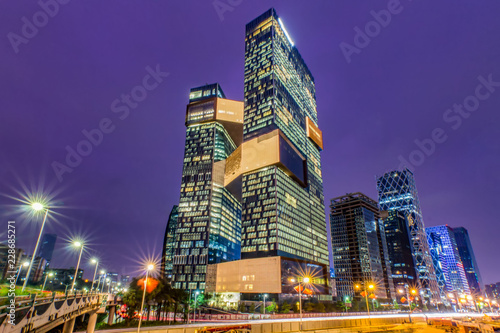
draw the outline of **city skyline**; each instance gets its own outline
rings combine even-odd
[[[12,82],[2,81],[3,90],[10,93],[4,100],[8,126],[0,131],[2,194],[15,197],[24,183],[42,184],[62,193],[55,199],[64,202],[56,222],[50,219],[46,232],[60,235],[53,260],[55,267],[74,265],[76,254],[70,251],[71,259],[58,258],[57,254],[71,230],[91,233],[91,240],[112,271],[128,274],[138,270],[137,262],[141,255],[161,254],[165,228],[170,210],[178,201],[182,160],[185,102],[190,88],[219,81],[230,99],[243,100],[243,47],[244,25],[274,5],[316,80],[319,121],[323,130],[325,147],[322,153],[325,201],[344,193],[361,191],[371,197],[376,197],[375,175],[398,168],[402,158],[412,163],[418,158],[416,139],[430,147],[426,140],[437,127],[446,128],[447,142],[433,141],[435,153],[429,153],[422,165],[414,167],[426,227],[445,224],[467,227],[485,285],[500,279],[496,257],[489,250],[499,229],[494,222],[499,148],[494,109],[499,103],[500,93],[496,92],[456,130],[441,120],[443,113],[455,103],[461,103],[482,81],[478,77],[500,81],[496,59],[481,56],[495,52],[485,39],[468,38],[465,31],[456,24],[437,36],[428,36],[424,33],[439,26],[438,14],[428,13],[425,4],[404,3],[404,10],[359,53],[353,54],[348,64],[339,46],[342,41],[352,44],[353,28],[371,20],[370,11],[386,8],[386,2],[376,2],[356,8],[328,4],[287,7],[263,2],[256,5],[242,4],[220,15],[209,3],[200,6],[149,4],[146,9],[129,5],[121,9],[127,17],[134,17],[134,11],[152,20],[151,27],[127,28],[132,35],[131,41],[116,30],[115,42],[123,48],[145,46],[144,57],[124,57],[105,45],[110,41],[103,36],[91,41],[78,37],[89,60],[67,59],[62,54],[79,50],[57,26],[69,23],[85,5],[69,4],[30,43],[20,45],[18,55],[9,46],[0,51],[6,62],[0,66]],[[59,182],[51,166],[54,161],[64,163],[67,145],[74,148],[84,137],[82,130],[92,131],[107,117],[116,119],[114,132],[104,134],[101,143]],[[15,220],[22,233],[17,246],[32,254],[35,224],[24,225],[20,215],[14,215],[12,199],[1,196],[2,219]],[[181,53],[173,47],[158,44],[163,37],[155,29],[175,26],[175,13],[194,13],[207,13],[196,27],[183,27],[178,36],[168,35],[166,43],[187,48]],[[157,85],[139,105],[116,112],[109,105],[142,83],[146,74]],[[20,30],[21,17],[37,10],[36,4],[28,8],[13,3],[16,13],[6,20],[7,31]],[[476,49],[441,43],[455,28]],[[202,25],[212,27],[222,37],[211,45],[202,42],[209,32],[199,31]],[[480,18],[494,25],[492,16],[483,17],[480,9],[471,7],[471,20]],[[431,25],[422,32],[415,32],[410,27],[424,19]],[[19,70],[27,65],[26,78],[16,78],[8,65]],[[61,42],[50,51],[42,49],[52,39]],[[316,12],[328,7],[327,13],[340,12],[333,19]],[[478,34],[484,28],[478,23],[468,27]],[[30,98],[20,97],[13,89],[26,90]],[[182,42],[190,34],[199,44]],[[160,13],[172,15],[172,22],[166,23]],[[121,243],[133,246],[134,250],[116,248]],[[405,39],[410,32],[416,34],[413,43]],[[44,86],[45,77],[53,78],[50,87]],[[101,10],[112,10],[106,4],[96,4]],[[481,196],[473,205],[460,204]],[[315,50],[328,41],[327,51]],[[217,56],[224,60],[223,65],[213,63]],[[126,21],[120,21],[116,29],[127,27]],[[216,55],[215,50],[222,47],[227,53]],[[40,64],[26,63],[41,58]],[[475,204],[484,207],[478,213]],[[52,56],[56,65],[46,60]],[[405,120],[397,119],[403,111]]]

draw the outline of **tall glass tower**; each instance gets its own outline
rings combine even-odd
[[[280,256],[328,265],[328,252],[320,153],[323,147],[322,134],[318,127],[314,79],[274,9],[271,9],[246,25],[245,50],[245,69],[243,146],[228,161],[233,167],[234,181],[241,182],[242,204],[242,259],[270,256]]]
[[[438,285],[434,267],[428,244],[417,191],[413,173],[406,168],[401,171],[394,171],[388,172],[377,179],[377,184],[380,209],[388,211],[398,211],[404,214],[408,225],[408,230],[410,241],[411,251],[418,280],[418,285],[425,299],[438,302],[442,299]]]
[[[169,215],[169,220],[168,218],[164,239],[163,248],[161,262],[161,275],[166,278],[171,279],[172,275],[173,263],[173,259],[175,251],[175,244],[176,234],[178,219],[178,206],[174,205]]]
[[[354,284],[359,283],[376,283],[377,287],[373,293],[379,298],[392,299],[396,296],[389,262],[387,245],[383,221],[376,201],[359,192],[348,194],[332,199],[331,204],[330,222],[334,265],[337,291],[337,297],[355,296]]]
[[[445,225],[441,226],[438,226],[426,228],[427,236],[431,245],[431,251],[435,250],[436,245],[440,246],[439,267],[442,269],[447,292],[456,292],[459,294],[470,294],[470,291],[466,277],[463,264],[460,258],[459,252],[453,229]],[[440,241],[435,241],[437,237]]]
[[[457,245],[460,258],[463,264],[467,280],[472,293],[479,295],[483,294],[484,290],[482,281],[478,266],[471,243],[467,229],[460,227],[454,227],[453,230]]]
[[[237,191],[233,192],[224,186],[224,179],[226,158],[242,143],[243,103],[227,99],[218,83],[191,89],[186,114],[186,137],[182,181],[174,248],[172,275],[173,287],[179,289],[205,290],[206,265],[240,259],[241,249],[241,204],[237,197],[241,194]]]

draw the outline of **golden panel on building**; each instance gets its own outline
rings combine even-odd
[[[218,293],[230,292],[251,293],[281,293],[281,257],[265,257],[263,258],[239,260],[229,262],[209,265],[207,271],[207,289],[214,290]]]
[[[307,135],[316,145],[322,149],[323,149],[323,139],[322,132],[314,123],[309,117],[306,117],[306,131]]]
[[[216,119],[218,120],[239,123],[243,124],[243,117],[244,103],[240,101],[236,101],[227,99],[217,98],[216,101]]]

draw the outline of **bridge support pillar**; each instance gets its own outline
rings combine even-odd
[[[94,312],[94,313],[89,314],[88,324],[87,326],[86,333],[94,333],[95,328],[97,319],[97,313]]]
[[[73,331],[76,319],[76,317],[74,318],[69,320],[65,322],[63,328],[62,333],[72,333]]]
[[[116,306],[110,306],[109,308],[108,321],[108,325],[112,325],[114,320],[116,310]]]

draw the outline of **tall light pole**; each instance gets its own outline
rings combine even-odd
[[[100,274],[98,278],[98,284],[96,288],[96,291],[99,292],[99,288],[101,281],[101,277],[103,277],[105,273],[105,272],[106,271],[102,270],[101,269]]]
[[[20,274],[23,267],[28,267],[29,265],[29,261],[28,263],[27,261],[23,263],[19,266],[18,271],[15,282],[16,285]]]
[[[485,299],[485,302],[488,303],[490,310],[491,313],[493,313],[491,305],[491,303],[490,299]]]
[[[52,272],[50,273],[48,273],[45,278],[43,286],[41,291],[43,292],[47,281],[47,279],[50,275],[50,277],[54,275]]]
[[[417,290],[413,289],[410,290],[410,289],[408,285],[409,284],[405,284],[406,293],[409,306],[409,320],[410,324],[412,322],[411,317],[411,311],[412,313],[411,304],[412,304],[410,296],[410,291],[414,296],[417,292]],[[400,293],[404,293],[404,290],[400,289],[397,291]]]
[[[110,293],[110,290],[111,280],[112,279],[108,278],[106,280],[108,287],[107,293]]]
[[[303,286],[305,289],[305,284],[307,284],[312,280],[308,277],[304,277],[303,276],[302,281],[297,281],[299,282],[298,286],[299,296],[299,306],[300,324],[300,330],[302,330],[302,290]],[[292,278],[289,280],[293,283],[296,281],[294,280],[296,279]]]
[[[141,306],[141,309],[139,313],[139,322],[137,330],[137,333],[139,333],[142,321],[143,310],[147,285],[149,271],[153,270],[156,267],[152,264],[149,264],[147,267],[145,280],[144,283],[144,288]]]
[[[195,293],[195,296],[194,307],[193,322],[195,322],[196,318],[196,309],[197,301],[197,297],[199,293],[197,290]]]
[[[95,279],[98,266],[98,260],[96,259],[92,259],[91,262],[94,263],[95,263],[95,269],[93,278],[92,282],[91,291],[92,292],[94,287]]]
[[[81,242],[77,241],[72,244],[77,248],[80,247],[80,251],[76,269],[75,272],[73,281],[72,286],[70,292],[73,292],[74,288],[78,273],[78,271],[84,246],[85,245]]]
[[[367,286],[365,281],[363,284],[363,285],[365,296],[366,303],[368,315],[369,319],[371,319],[370,314],[370,312],[368,300],[368,293],[366,288]],[[372,283],[371,282],[368,286],[368,289],[371,290],[375,289],[375,285]],[[361,287],[358,283],[357,285],[356,283],[355,288],[359,290]]]
[[[263,313],[265,316],[266,310],[266,297],[269,295],[265,294],[263,296],[264,302],[264,306],[263,304],[264,308],[262,309],[264,309]]]
[[[33,210],[38,211],[45,209],[45,212],[41,228],[38,237],[34,251],[31,260],[22,289],[22,293],[24,291],[28,282],[31,271],[33,264],[39,245],[41,237],[47,218],[48,212],[48,208],[46,208],[40,203],[36,202],[31,205],[31,206]]]

